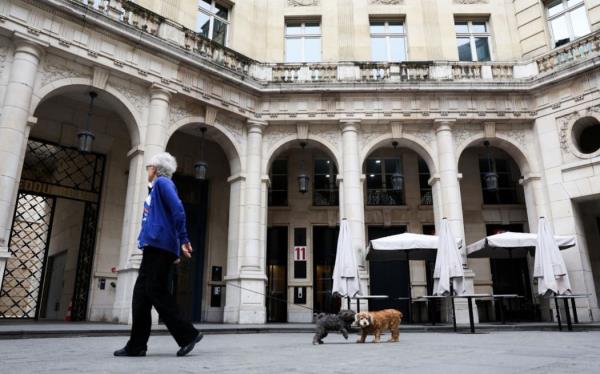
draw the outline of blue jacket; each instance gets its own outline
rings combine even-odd
[[[179,256],[181,245],[189,242],[186,226],[186,219],[183,205],[177,194],[175,185],[170,178],[163,177],[158,177],[154,181],[149,194],[144,204],[144,211],[142,221],[141,230],[138,239],[138,248],[142,249],[146,246],[150,246],[165,250]]]

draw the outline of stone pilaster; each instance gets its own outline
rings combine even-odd
[[[124,226],[121,241],[117,286],[113,314],[113,318],[121,323],[131,323],[131,298],[141,260],[142,252],[137,249],[137,238],[140,228],[143,203],[147,193],[147,176],[144,168],[152,156],[165,150],[167,139],[169,104],[172,94],[170,90],[159,86],[152,86],[145,144],[132,150],[128,154],[130,161],[124,220]],[[156,322],[156,314],[153,318]]]
[[[265,295],[265,285],[267,279],[263,263],[266,256],[266,248],[261,234],[264,230],[264,225],[262,221],[262,204],[263,180],[261,172],[263,129],[268,125],[265,121],[249,120],[247,124],[247,139],[245,181],[241,189],[242,181],[232,180],[232,196],[239,195],[239,190],[243,190],[243,217],[242,221],[243,233],[241,244],[237,247],[235,242],[231,242],[227,260],[236,259],[240,262],[235,266],[228,264],[226,304],[224,318],[225,322],[247,324],[266,322]],[[241,255],[236,256],[234,252],[236,248]],[[235,204],[236,199],[231,199],[231,204]],[[236,208],[230,205],[230,211]]]
[[[0,180],[0,270],[4,269],[6,259],[10,255],[8,250],[10,231],[24,156],[26,151],[27,141],[31,125],[35,123],[35,119],[31,119],[29,114],[34,84],[44,46],[24,35],[18,34],[13,38],[16,46],[13,61],[9,75],[4,102],[1,109],[0,122]],[[0,286],[2,281],[3,270],[0,274]]]

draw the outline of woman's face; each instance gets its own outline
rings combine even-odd
[[[152,182],[156,177],[157,173],[156,172],[156,167],[151,165],[147,165],[146,168],[148,178],[148,182]]]

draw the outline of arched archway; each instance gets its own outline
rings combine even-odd
[[[118,266],[121,233],[123,229],[128,162],[127,153],[140,142],[139,116],[119,92],[111,88],[100,90],[90,87],[88,79],[70,79],[54,82],[38,91],[32,100],[31,112],[38,122],[31,129],[22,165],[16,211],[11,238],[13,256],[7,267],[8,277],[3,280],[2,297],[19,294],[20,301],[13,301],[15,306],[8,315],[5,311],[0,312],[4,318],[31,318],[64,320],[67,316],[73,320],[111,320],[113,311],[105,307],[117,278],[112,269]],[[77,148],[79,131],[87,129],[91,90],[98,94],[94,102],[89,130],[95,135],[92,152],[82,152]],[[18,276],[10,270],[28,268],[29,273],[17,275],[28,279],[14,288],[9,287],[11,276]],[[30,231],[36,232],[36,241],[20,241],[20,234]],[[90,284],[101,284],[98,290]],[[22,220],[23,214],[28,215],[28,220]]]
[[[312,322],[312,314],[308,308],[326,312],[337,312],[340,303],[331,296],[331,273],[335,256],[339,217],[339,190],[337,177],[340,169],[338,150],[328,142],[315,135],[309,135],[308,139],[301,139],[293,135],[282,139],[265,151],[263,169],[269,176],[269,187],[265,197],[265,221],[267,226],[265,267],[267,278],[267,294],[266,303],[267,320],[273,322]],[[289,285],[288,278],[302,283],[301,287]]]
[[[472,243],[486,236],[505,231],[530,232],[528,211],[533,204],[523,187],[523,175],[529,175],[535,168],[529,160],[523,147],[511,139],[502,135],[492,138],[486,138],[482,136],[476,136],[464,142],[457,152],[458,158],[458,169],[462,176],[460,183],[466,241]],[[539,301],[534,297],[532,272],[533,261],[530,257],[516,258],[507,251],[489,259],[467,259],[469,266],[475,273],[474,286],[483,293],[506,294],[518,294],[524,298],[511,301],[510,312],[506,314],[508,320],[526,320],[533,321],[538,318]],[[505,307],[498,303],[483,303],[478,306],[480,321],[490,321],[499,319],[500,309]],[[491,176],[497,176],[497,183],[493,183],[496,179]]]
[[[362,155],[362,170],[365,178],[364,191],[366,236],[369,241],[383,237],[408,232],[422,234],[434,234],[434,202],[433,189],[428,183],[435,170],[436,164],[428,146],[415,139],[394,139],[387,135],[373,140],[365,146]],[[399,308],[403,312],[407,321],[422,320],[432,316],[414,314],[408,297],[413,294],[431,294],[433,286],[433,262],[419,261],[394,260],[392,261],[369,261],[369,293],[374,294],[382,294],[391,295],[388,300],[375,301],[371,303],[376,309]],[[438,322],[440,316],[434,316]]]
[[[188,233],[195,253],[192,259],[181,264],[175,271],[173,281],[173,289],[181,311],[185,317],[193,321],[220,322],[224,321],[225,295],[225,275],[234,273],[236,267],[234,255],[237,245],[241,198],[239,182],[231,180],[241,173],[241,163],[238,147],[225,127],[218,122],[212,126],[205,125],[203,117],[189,117],[172,124],[169,129],[166,150],[174,155],[178,161],[179,167],[173,178],[186,211]],[[201,161],[206,165],[206,175],[202,177],[196,172],[195,165]]]

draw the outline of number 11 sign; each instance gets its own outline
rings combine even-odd
[[[304,246],[295,246],[293,252],[294,257],[294,261],[306,261],[306,247]]]

